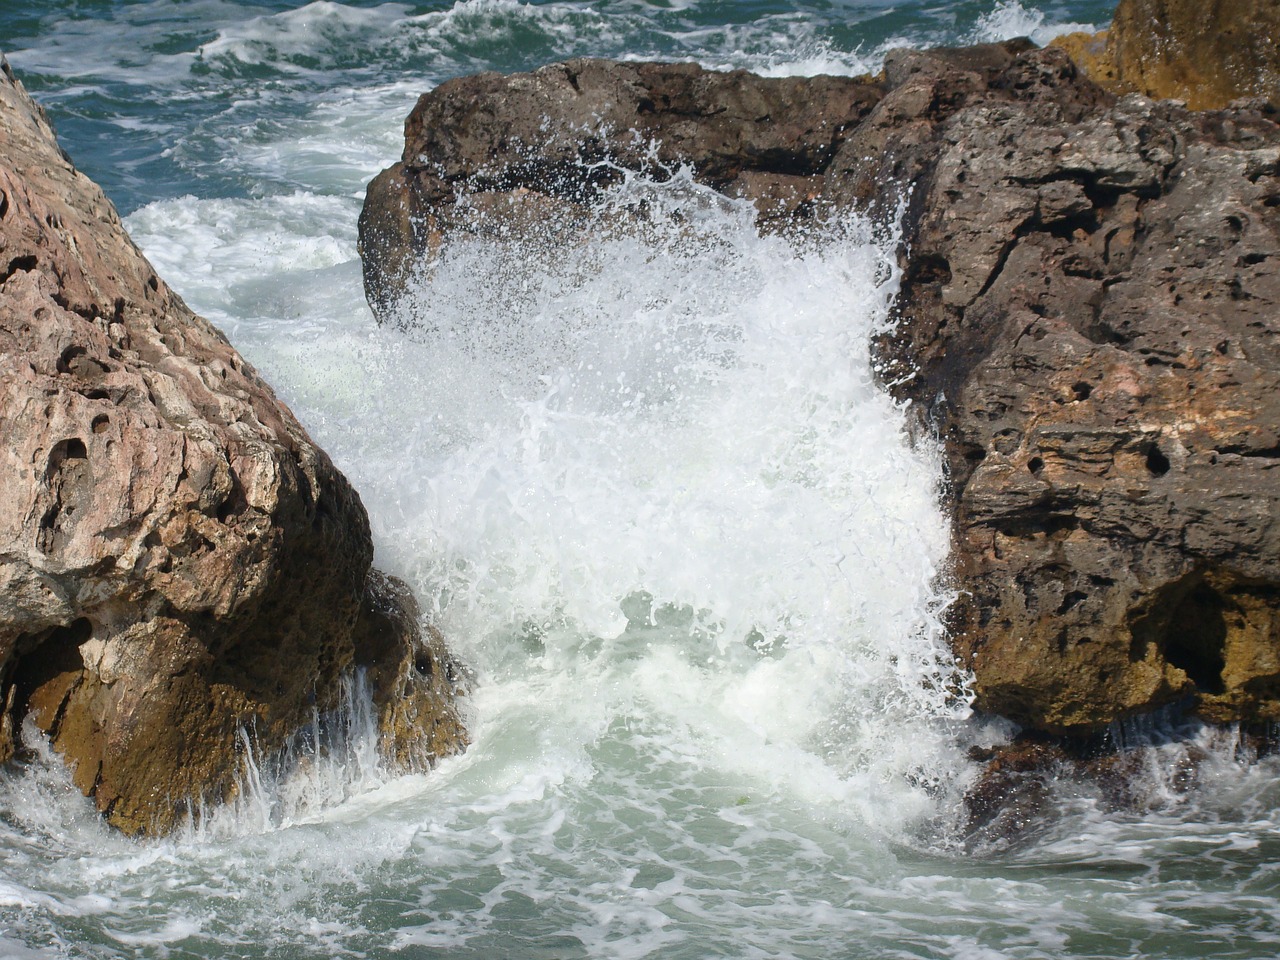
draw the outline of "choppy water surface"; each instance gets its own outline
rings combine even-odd
[[[418,93],[463,71],[524,68],[571,55],[684,58],[775,73],[865,72],[893,45],[983,40],[1106,22],[1109,4],[581,2],[339,3],[66,0],[0,13],[0,47],[50,111],[70,153],[110,193],[158,270],[258,365],[360,489],[371,514],[380,565],[407,578],[479,680],[469,704],[476,744],[429,777],[388,778],[373,760],[354,689],[350,736],[335,757],[284,783],[263,773],[241,803],[164,842],[130,843],[104,830],[51,756],[0,781],[0,956],[45,957],[1270,957],[1278,951],[1275,765],[1239,763],[1240,745],[1220,733],[1166,748],[1152,762],[1136,808],[1117,812],[1095,791],[1062,783],[1053,813],[1016,842],[964,842],[959,797],[975,771],[965,751],[1003,735],[970,719],[939,630],[946,552],[936,451],[905,440],[902,413],[875,386],[866,351],[896,289],[891,237],[855,221],[795,242],[757,236],[748,212],[677,176],[663,186],[633,180],[613,202],[644,199],[655,216],[643,232],[601,226],[588,244],[454,245],[418,292],[431,323],[410,333],[376,327],[363,301],[353,227],[367,180],[400,153],[400,125]],[[1206,757],[1189,779],[1187,756]]]

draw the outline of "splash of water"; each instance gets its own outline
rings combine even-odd
[[[442,625],[492,684],[523,680],[532,664],[563,699],[575,683],[607,683],[627,693],[583,722],[592,730],[638,703],[701,729],[730,764],[760,771],[805,768],[802,781],[850,798],[875,822],[917,819],[934,805],[921,789],[881,802],[907,783],[950,784],[963,769],[946,734],[967,714],[966,700],[939,625],[947,533],[937,502],[938,451],[906,439],[903,412],[879,389],[868,355],[869,337],[885,327],[897,282],[893,235],[853,217],[789,238],[759,235],[750,204],[727,200],[680,170],[662,183],[631,175],[583,221],[522,224],[518,232],[482,220],[470,236],[450,242],[424,273],[411,308],[422,324],[408,336],[388,329],[370,337],[362,362],[381,394],[399,398],[371,432],[366,420],[348,455],[377,524],[384,560],[410,579]]]
[[[296,732],[282,750],[265,756],[259,747],[251,727],[242,727],[237,734],[237,744],[244,763],[230,802],[219,806],[195,805],[178,838],[185,843],[207,843],[222,837],[261,833],[311,821],[328,810],[382,786],[395,776],[385,766],[378,747],[377,712],[364,670],[342,677],[338,702],[330,712],[314,712],[310,722]]]

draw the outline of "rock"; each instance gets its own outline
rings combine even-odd
[[[1280,33],[1280,7],[1270,0],[1227,0],[1208,4],[1182,0],[1120,0],[1110,30],[1098,35],[1072,34],[1056,40],[1096,82],[1118,93],[1137,92],[1156,99],[1177,99],[1198,110],[1223,108],[1236,99],[1261,98],[1280,106],[1280,49],[1274,40]]]
[[[904,238],[911,252],[897,309],[904,321],[883,351],[917,374],[899,390],[925,410],[945,440],[956,520],[956,573],[962,597],[953,610],[956,649],[976,673],[977,705],[1034,729],[1079,734],[1183,698],[1205,718],[1263,723],[1280,715],[1276,696],[1280,567],[1278,456],[1273,425],[1280,408],[1274,301],[1280,276],[1263,265],[1277,253],[1273,200],[1280,134],[1271,118],[1253,109],[1203,115],[1136,97],[1110,102],[1077,76],[1063,53],[1051,49],[1023,55],[1002,77],[939,123],[915,153],[922,173]]]
[[[1050,826],[1059,813],[1078,806],[1082,795],[1087,796],[1103,811],[1147,815],[1166,809],[1210,779],[1204,769],[1215,756],[1197,742],[1195,727],[1186,727],[1177,740],[1173,730],[1109,730],[1103,735],[1087,738],[1056,738],[1034,733],[1017,735],[1008,743],[992,748],[973,748],[969,757],[982,766],[964,798],[965,823],[963,830],[966,848],[981,852],[1023,842]],[[1246,764],[1272,751],[1273,745],[1265,739],[1247,737],[1236,739],[1233,758]],[[1215,748],[1221,760],[1227,755],[1220,747]]]
[[[124,232],[114,207],[61,153],[48,122],[0,57],[0,487],[7,492],[0,508],[0,760],[14,753],[16,728],[24,716],[44,732],[73,768],[75,784],[125,833],[166,832],[198,801],[221,801],[234,793],[243,764],[237,733],[248,728],[261,755],[278,750],[299,726],[338,703],[342,677],[361,664],[376,677],[389,757],[425,759],[460,749],[466,740],[443,669],[426,678],[415,664],[448,662],[435,636],[421,641],[402,594],[370,569],[372,550],[366,515],[354,490],[255,372],[211,325],[192,313],[158,277]]]
[[[374,701],[379,707],[378,721],[382,756],[397,770],[428,770],[439,758],[458,753],[466,742],[454,701],[457,690],[468,688],[470,679],[461,664],[451,656],[439,631],[429,625],[420,631],[419,610],[410,589],[401,581],[371,569],[353,635],[354,664],[366,671]]]
[[[510,77],[487,73],[448,81],[420,99],[405,124],[406,140],[402,161],[372,180],[360,219],[360,239],[367,297],[378,318],[414,323],[413,304],[395,314],[412,269],[451,232],[485,230],[485,210],[508,222],[513,204],[522,218],[569,230],[598,190],[619,182],[623,168],[665,177],[681,164],[692,164],[698,179],[732,195],[753,199],[767,218],[782,210],[790,218],[811,210],[814,179],[834,153],[846,131],[858,123],[880,97],[881,85],[869,78],[760,78],[745,72],[715,73],[691,64],[619,63],[581,58]]]
[[[1118,91],[1115,64],[1109,45],[1110,30],[1103,30],[1096,33],[1082,32],[1075,32],[1059,36],[1050,41],[1048,45],[1063,49],[1083,73],[1100,86],[1113,92]]]
[[[974,783],[965,793],[964,801],[966,820],[963,832],[969,847],[978,849],[1017,842],[1035,828],[1045,826],[1047,811],[1053,800],[1053,786],[1063,772],[1070,769],[1071,758],[1059,744],[1042,738],[1021,737],[1004,746],[989,750],[974,748],[969,758],[983,765]]]
[[[1280,49],[1275,42],[1280,33],[1280,7],[1271,0],[1223,0],[1210,4],[1179,0],[1121,0],[1114,18],[1108,41],[1115,67],[1117,88],[1153,97],[1182,99],[1193,109],[1217,109],[1238,98],[1265,98],[1280,106]]]
[[[954,526],[952,628],[956,655],[973,673],[977,708],[1053,735],[1092,736],[1118,719],[1179,703],[1213,721],[1273,722],[1280,719],[1280,303],[1280,129],[1265,103],[1203,113],[1133,95],[1119,98],[1082,76],[1065,51],[1019,41],[964,50],[892,52],[881,80],[820,78],[781,85],[744,74],[713,74],[694,67],[575,62],[505,79],[491,74],[443,85],[420,100],[408,122],[404,160],[372,185],[365,213],[365,262],[372,300],[386,313],[402,289],[398,278],[461,230],[521,231],[548,205],[572,223],[624,168],[646,170],[675,164],[688,163],[706,184],[755,198],[763,225],[775,230],[860,209],[886,220],[900,215],[902,280],[895,329],[874,346],[885,381],[943,443]],[[779,175],[803,202],[779,211],[750,177]],[[768,123],[782,108],[742,108],[755,100],[796,105],[787,125]]]

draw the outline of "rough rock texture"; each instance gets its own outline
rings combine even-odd
[[[1058,36],[1050,41],[1048,45],[1064,49],[1082,72],[1100,86],[1112,92],[1118,92],[1114,59],[1109,46],[1110,30],[1103,30],[1096,33],[1082,32],[1075,32]],[[1127,90],[1123,92],[1143,92],[1132,90]]]
[[[860,209],[891,218],[908,186],[897,332],[876,345],[886,380],[944,442],[954,523],[954,648],[976,677],[977,707],[1054,734],[1087,734],[1123,717],[1181,702],[1211,720],[1280,720],[1280,270],[1280,130],[1265,104],[1205,114],[1135,96],[1118,99],[1082,76],[1064,51],[1019,41],[966,49],[891,52],[882,78],[779,81],[672,66],[577,61],[503,79],[491,74],[447,83],[421,99],[407,123],[405,159],[371,184],[362,224],[370,300],[387,312],[405,271],[460,229],[519,229],[530,210],[584,203],[617,172],[606,164],[583,174],[578,158],[637,168],[652,166],[651,140],[664,163],[689,162],[706,183],[754,198],[766,226]],[[793,203],[770,205],[783,184]]]
[[[0,702],[0,760],[13,755],[19,722],[30,719],[74,767],[74,780],[114,824],[129,833],[167,830],[195,798],[216,801],[230,795],[243,760],[236,750],[237,730],[250,727],[261,752],[269,754],[317,710],[336,705],[342,675],[358,665],[368,668],[381,706],[387,753],[404,760],[456,751],[465,742],[452,697],[446,656],[436,637],[421,642],[401,587],[369,571],[372,551],[366,516],[357,495],[267,386],[213,327],[195,315],[165,286],[124,232],[117,213],[98,188],[71,166],[44,117],[0,58],[0,490]]]
[[[1115,102],[1078,76],[1068,57],[1053,49],[1023,54],[983,86],[942,61],[915,54],[916,69],[880,106],[968,86],[976,92],[906,138],[890,135],[883,146],[895,164],[917,168],[898,336],[884,349],[919,374],[899,389],[927,412],[945,440],[956,513],[956,575],[963,593],[954,610],[957,649],[976,672],[978,705],[1036,729],[1074,734],[1186,696],[1205,718],[1259,721],[1280,717],[1280,444],[1280,371],[1277,264],[1280,133],[1271,117],[1254,109],[1202,114],[1132,96]],[[884,171],[886,160],[850,164],[846,182],[862,182]]]
[[[1150,97],[1184,100],[1191,109],[1220,109],[1239,98],[1262,98],[1280,106],[1280,5],[1270,0],[1120,0],[1110,30],[1097,35],[1072,34],[1053,42],[1067,50],[1093,80],[1118,93],[1138,92]]]

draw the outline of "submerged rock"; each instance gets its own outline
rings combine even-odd
[[[754,200],[763,226],[778,230],[859,210],[900,221],[902,281],[895,330],[875,344],[888,385],[944,443],[954,528],[954,647],[974,676],[977,707],[1051,734],[1090,735],[1120,718],[1180,702],[1215,722],[1280,720],[1280,270],[1280,128],[1265,104],[1201,113],[1135,95],[1119,99],[1083,76],[1063,50],[1018,41],[965,49],[892,52],[881,78],[772,80],[691,66],[575,61],[509,77],[488,74],[447,83],[421,98],[407,122],[404,159],[372,182],[360,226],[369,298],[382,317],[413,324],[418,305],[395,306],[413,273],[458,232],[512,233],[549,220],[574,227],[595,195],[632,169],[657,175],[683,162],[706,184]]]
[[[266,756],[282,746],[298,727],[337,704],[344,675],[359,667],[369,671],[384,729],[383,752],[393,760],[421,765],[461,749],[466,741],[454,701],[454,675],[438,636],[420,637],[408,592],[370,569],[372,550],[366,515],[355,491],[255,372],[211,325],[192,313],[162,281],[127,236],[111,203],[63,155],[45,118],[0,57],[0,490],[0,760],[12,757],[23,718],[45,733],[73,768],[75,781],[112,823],[128,833],[168,831],[195,801],[218,802],[233,794],[244,762],[236,739],[242,727]]]

